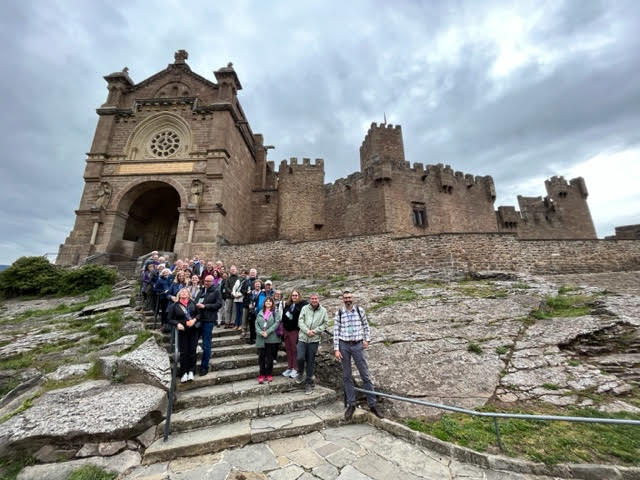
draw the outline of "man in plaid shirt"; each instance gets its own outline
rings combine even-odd
[[[335,358],[341,362],[343,373],[343,377],[347,406],[345,413],[345,419],[350,420],[355,410],[355,394],[352,370],[351,359],[353,358],[362,380],[364,389],[372,391],[373,386],[369,376],[368,367],[364,350],[368,347],[370,340],[370,329],[363,307],[353,305],[353,295],[348,291],[344,291],[342,296],[344,307],[338,309],[335,316],[333,337]],[[376,397],[372,394],[367,394],[367,402],[372,413],[382,419],[382,415],[376,407]]]

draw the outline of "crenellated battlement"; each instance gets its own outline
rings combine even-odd
[[[320,170],[324,174],[324,159],[320,158],[316,158],[313,163],[312,163],[310,158],[302,158],[302,162],[300,164],[297,157],[292,157],[288,160],[284,159],[280,162],[279,173],[283,173],[285,170],[289,169],[289,173],[299,172],[304,171],[316,171]]]

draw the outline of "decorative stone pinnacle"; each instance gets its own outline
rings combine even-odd
[[[127,74],[128,74],[129,68],[125,66],[122,71],[122,73]]]
[[[185,62],[188,58],[188,53],[185,49],[181,49],[177,51],[174,53],[175,64],[184,64]]]

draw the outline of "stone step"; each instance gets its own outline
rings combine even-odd
[[[237,344],[228,345],[224,346],[216,346],[216,344],[212,342],[212,357],[216,358],[229,356],[240,355],[257,354],[257,350],[255,344],[247,344],[244,342]],[[202,342],[200,338],[197,347],[197,352],[200,357],[202,350]]]
[[[303,388],[299,388],[285,392],[272,392],[269,384],[260,385],[256,381],[256,385],[263,387],[257,394],[250,397],[241,398],[218,405],[213,405],[197,408],[189,408],[174,413],[171,420],[171,432],[178,432],[197,429],[219,424],[239,421],[243,419],[285,414],[291,412],[315,407],[323,403],[331,402],[336,400],[336,393],[332,390],[317,385],[312,394],[306,395]]]
[[[230,330],[232,329],[227,330],[216,328],[214,328],[212,332],[212,339],[225,338],[230,338],[228,337],[237,338],[243,338],[239,331]],[[169,337],[167,334],[167,342],[169,341]]]
[[[216,357],[220,356],[241,355],[253,353],[254,354],[256,353],[256,349],[255,345],[251,345],[244,343],[234,345],[222,346],[212,346],[212,355]]]
[[[234,355],[220,356],[216,350],[212,349],[212,356],[210,360],[210,370],[224,370],[256,365],[258,361],[258,356],[255,346],[253,352],[240,355]],[[286,353],[279,350],[277,358],[278,362],[286,362]],[[202,350],[200,346],[197,347],[197,361],[199,362],[202,357]],[[170,356],[170,361],[173,362],[173,355]]]
[[[247,419],[232,423],[212,426],[200,429],[174,433],[164,442],[162,437],[157,440],[145,451],[143,463],[148,464],[156,462],[169,461],[182,456],[193,456],[216,452],[228,448],[238,447],[251,443],[258,443],[273,439],[301,435],[329,427],[344,424],[344,407],[341,401],[312,408],[275,416]],[[358,408],[351,422],[363,422],[367,417],[368,413]],[[159,428],[163,427],[162,423]]]
[[[243,336],[238,335],[236,336],[232,336],[212,337],[212,351],[219,347],[230,346],[237,346],[246,345],[255,349],[255,345],[247,345]],[[170,349],[170,345],[168,335],[166,335],[164,343],[168,352],[171,353]],[[200,338],[198,344],[200,347],[202,343]]]
[[[270,393],[289,391],[300,387],[291,379],[277,374],[269,385],[260,385],[255,378],[199,388],[178,393],[177,396],[175,406],[176,411],[188,408],[194,408],[203,407],[209,405],[217,405],[258,394],[268,388]]]
[[[215,385],[249,379],[253,378],[257,379],[259,372],[259,368],[256,361],[255,366],[250,366],[226,370],[216,370],[209,373],[205,376],[196,375],[194,381],[183,383],[178,382],[177,387],[177,391],[191,390],[205,386]],[[273,372],[274,376],[279,375],[286,369],[286,364],[280,363],[273,366]]]

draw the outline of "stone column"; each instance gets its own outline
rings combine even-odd
[[[190,220],[189,218],[189,229],[187,243],[191,244],[193,239],[193,234],[195,221],[192,217]]]
[[[99,226],[99,222],[94,222],[92,232],[91,234],[90,245],[95,245],[96,240]]]

